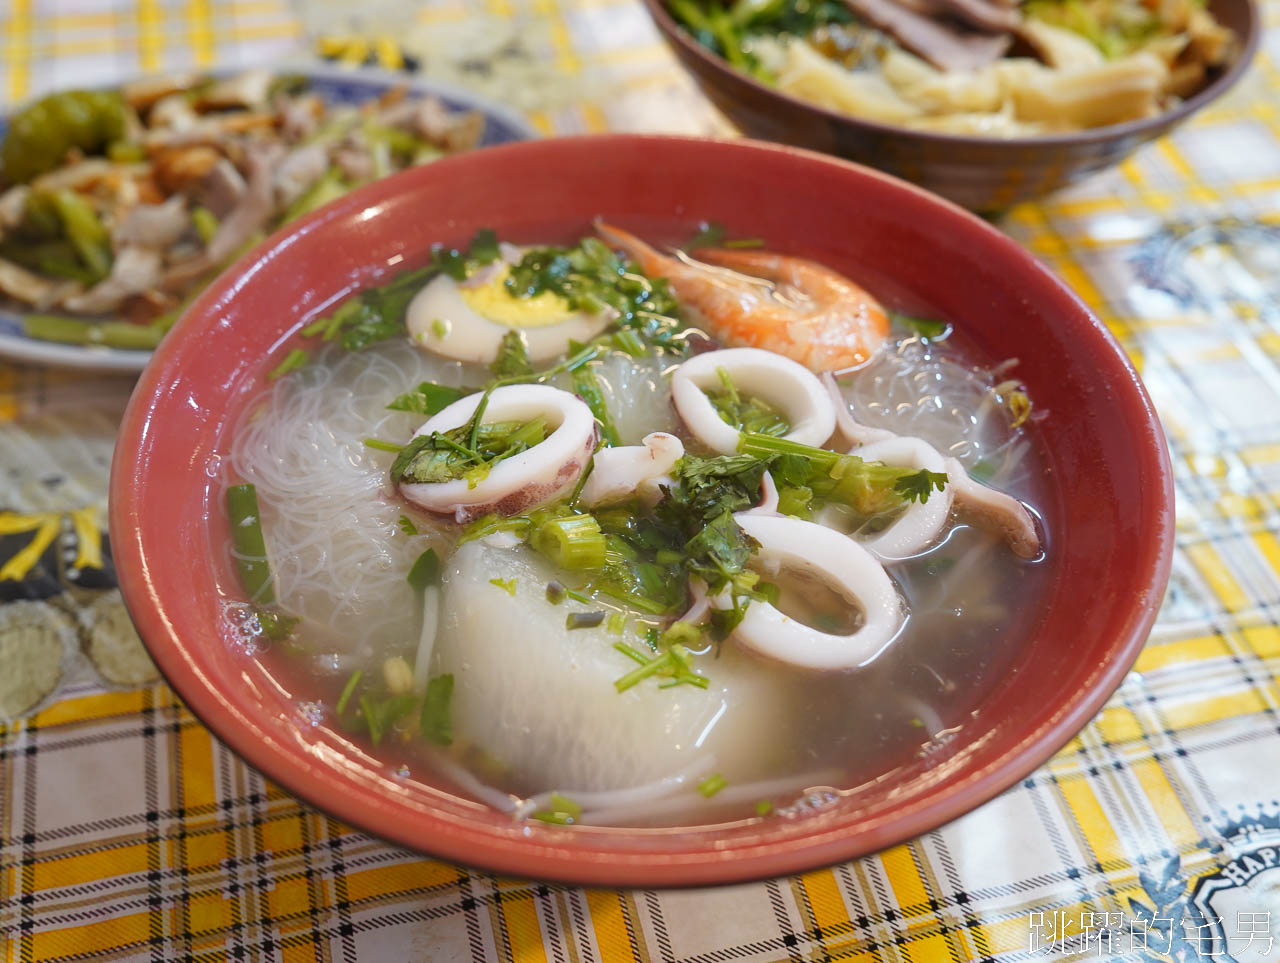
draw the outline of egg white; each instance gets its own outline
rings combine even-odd
[[[458,361],[488,364],[496,358],[504,336],[513,329],[523,335],[531,362],[540,363],[568,352],[570,341],[586,342],[608,327],[614,316],[608,309],[594,314],[572,310],[561,297],[546,292],[534,298],[514,298],[507,292],[504,283],[510,269],[504,265],[490,269],[484,282],[465,286],[443,273],[432,280],[410,302],[406,319],[410,338],[416,346]]]

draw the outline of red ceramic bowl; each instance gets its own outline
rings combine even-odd
[[[820,155],[756,143],[614,136],[532,142],[489,149],[413,170],[356,192],[266,240],[201,295],[146,368],[126,414],[111,475],[111,531],[125,600],[158,666],[189,706],[217,735],[267,776],[348,823],[417,850],[511,874],[597,884],[648,886],[723,883],[799,871],[877,850],[956,818],[1027,775],[1087,723],[1122,680],[1149,632],[1168,577],[1173,527],[1171,474],[1160,424],[1135,372],[1105,328],[1058,279],[1006,237],[964,211],[884,175]],[[258,661],[228,643],[219,630],[218,600],[242,595],[230,566],[214,480],[239,414],[310,315],[354,287],[372,283],[392,260],[422,261],[433,242],[463,242],[484,225],[521,240],[581,236],[596,215],[652,234],[683,235],[697,219],[722,220],[735,234],[763,237],[771,248],[817,259],[845,272],[893,301],[952,320],[990,360],[1016,356],[1037,406],[1050,414],[1038,429],[1048,474],[1041,508],[1051,537],[1051,588],[1040,610],[1029,613],[1020,664],[947,748],[808,818],[648,831],[518,824],[436,786],[398,779],[326,730],[302,726],[294,703]]]
[[[896,174],[973,210],[994,213],[1022,200],[1042,195],[1124,160],[1143,143],[1163,135],[1228,90],[1243,73],[1256,50],[1263,27],[1255,0],[1208,0],[1208,8],[1241,39],[1240,49],[1231,64],[1199,92],[1171,110],[1145,119],[1077,132],[1007,140],[921,131],[858,118],[793,97],[755,80],[696,42],[669,14],[665,0],[643,0],[664,39],[711,100],[748,135],[832,153]]]

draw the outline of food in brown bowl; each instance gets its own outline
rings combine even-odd
[[[735,0],[644,0],[660,30],[709,95],[746,133],[841,154],[898,174],[975,210],[994,210],[1053,189],[1123,159],[1140,144],[1164,132],[1228,88],[1246,65],[1257,42],[1257,14],[1249,0],[1216,0],[1205,7],[1191,0],[1030,0],[1020,6],[1007,0]]]

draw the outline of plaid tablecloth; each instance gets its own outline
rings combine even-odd
[[[825,960],[1280,960],[1280,307],[1280,1],[1267,0],[1268,31],[1257,64],[1234,94],[1118,169],[1008,215],[1001,226],[1062,275],[1106,321],[1139,365],[1169,431],[1177,480],[1178,532],[1173,581],[1158,624],[1134,671],[1093,724],[1025,783],[951,825],[872,857],[785,880],[704,891],[591,891],[477,874],[389,847],[305,807],[232,757],[163,686],[108,687],[83,664],[53,705],[0,732],[0,954],[6,960],[120,959],[649,961]],[[100,82],[148,68],[263,61],[295,50],[332,31],[393,32],[422,55],[426,70],[514,100],[546,132],[616,129],[727,130],[674,65],[633,0],[512,0],[283,5],[276,0],[8,0],[0,5],[0,83],[9,102],[67,83]],[[55,374],[0,365],[0,507],[69,511],[105,499],[104,457],[128,380]],[[48,488],[40,473],[75,458],[74,486]]]

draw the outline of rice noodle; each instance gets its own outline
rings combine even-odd
[[[708,801],[698,797],[691,798],[683,793],[675,793],[663,798],[605,808],[588,810],[586,806],[579,822],[588,825],[612,825],[645,823],[678,813],[686,813],[699,804],[723,807],[765,801],[772,802],[773,798],[784,795],[790,798],[801,798],[819,789],[837,786],[847,781],[847,775],[834,768],[807,774],[749,783],[738,786],[731,785],[719,791]]]
[[[419,602],[404,575],[429,543],[446,550],[446,537],[436,530],[413,538],[402,533],[397,522],[406,509],[390,490],[388,471],[393,455],[365,447],[364,438],[374,437],[402,444],[422,420],[420,415],[385,410],[390,400],[425,380],[454,385],[463,383],[463,367],[412,349],[407,343],[388,343],[357,354],[332,352],[280,382],[258,404],[250,405],[230,461],[233,474],[257,488],[278,597],[287,608],[312,623],[327,627],[338,643],[360,653],[411,647]]]
[[[661,779],[637,786],[616,790],[587,792],[570,790],[539,793],[521,802],[516,809],[515,814],[519,819],[549,807],[553,795],[563,796],[583,807],[584,815],[587,811],[639,805],[668,796],[678,790],[691,780],[710,774],[716,764],[715,755],[707,755],[681,770]]]

